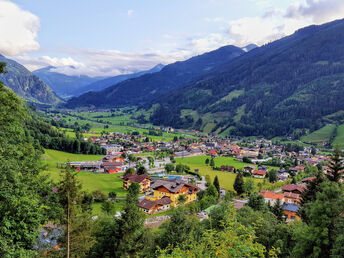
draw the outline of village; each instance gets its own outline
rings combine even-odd
[[[177,138],[170,142],[150,142],[147,136],[136,134],[129,135],[122,133],[109,133],[101,137],[92,137],[83,139],[99,145],[106,150],[107,155],[97,161],[72,161],[68,163],[80,173],[84,171],[91,171],[97,173],[119,174],[123,182],[123,189],[127,189],[134,181],[140,185],[141,196],[137,205],[144,212],[149,215],[164,213],[172,208],[199,202],[200,198],[212,182],[209,180],[209,176],[202,174],[199,168],[190,169],[187,165],[177,166],[188,158],[204,157],[206,165],[210,166],[213,171],[234,175],[242,174],[245,180],[249,178],[267,181],[271,183],[266,189],[261,182],[255,189],[258,195],[262,196],[267,204],[271,206],[279,202],[282,206],[286,222],[300,219],[298,212],[302,193],[306,188],[308,183],[315,179],[316,175],[315,170],[322,170],[325,174],[329,172],[329,163],[331,156],[325,153],[321,154],[313,147],[302,147],[294,145],[274,145],[271,140],[263,139],[257,139],[252,141],[236,139],[225,139],[214,136],[207,136],[196,138]],[[247,203],[251,192],[241,193],[229,189],[233,188],[220,181],[219,200],[228,194],[232,194],[232,201],[236,209],[240,209]],[[218,202],[203,207],[198,213],[199,219],[206,219],[212,206],[217,206]],[[217,163],[217,160],[227,158],[233,160],[233,165]],[[67,164],[56,164],[62,167]],[[240,163],[240,168],[236,165]]]

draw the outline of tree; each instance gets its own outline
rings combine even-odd
[[[344,164],[343,166],[341,155],[342,155],[341,151],[337,146],[334,151],[332,158],[331,156],[331,161],[329,166],[330,168],[330,172],[328,173],[327,174],[328,179],[333,182],[338,182],[341,176],[341,172],[344,168]]]
[[[211,158],[210,162],[210,166],[213,167],[215,166],[214,158]]]
[[[124,175],[135,175],[136,174],[136,170],[134,168],[130,167],[126,169]]]
[[[220,195],[220,190],[221,190],[219,181],[217,175],[216,175],[214,179],[213,184],[217,190]]]
[[[144,216],[143,212],[139,210],[137,204],[138,200],[138,196],[140,192],[140,185],[134,181],[129,187],[125,205],[123,212],[118,222],[119,228],[119,244],[116,256],[131,256],[136,255],[139,251],[143,249],[145,245],[144,238],[145,240]]]
[[[242,173],[239,172],[236,177],[233,185],[234,190],[238,193],[236,194],[242,195],[240,194],[244,193],[244,182],[243,178]]]
[[[206,158],[205,163],[207,166],[209,163],[209,158]]]
[[[276,217],[279,221],[284,221],[284,212],[282,203],[280,199],[277,199],[273,206],[271,207],[271,211]]]
[[[117,196],[116,192],[112,192],[114,191],[110,192],[109,191],[108,197],[111,201],[115,201]]]
[[[211,184],[206,190],[206,194],[207,196],[211,196],[215,198],[216,199],[218,198],[219,194],[215,186]]]
[[[272,169],[273,170],[270,170],[268,174],[269,182],[273,183],[277,181],[277,174],[276,170]]]
[[[91,215],[90,211],[82,211],[82,201],[83,197],[81,191],[81,185],[76,176],[76,172],[72,172],[72,168],[68,165],[63,173],[58,187],[61,203],[64,210],[64,215],[62,219],[66,226],[66,229],[62,241],[66,257],[75,256],[84,256],[91,248],[93,243],[93,239],[91,235]]]
[[[103,203],[102,201],[101,208],[102,212],[103,212],[109,215],[113,213],[115,208],[113,203],[109,201],[104,201]]]
[[[245,194],[246,193],[249,197],[255,190],[255,186],[254,181],[252,178],[248,178],[244,183],[243,189]]]
[[[142,165],[137,168],[137,173],[138,175],[147,174],[147,172],[146,168]]]
[[[106,200],[106,195],[100,190],[96,190],[92,192],[92,195],[95,201],[98,202],[102,202]]]
[[[252,194],[251,196],[250,194],[249,200],[247,204],[250,207],[255,210],[266,210],[267,208],[266,204],[265,203],[264,197],[261,195],[256,194]]]
[[[175,170],[175,166],[171,163],[169,163],[165,165],[165,169],[167,173],[170,173]]]

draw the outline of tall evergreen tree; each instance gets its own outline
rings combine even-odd
[[[327,175],[328,179],[333,182],[338,182],[341,176],[341,171],[343,171],[344,170],[344,166],[342,162],[342,157],[341,159],[342,154],[341,149],[340,151],[339,147],[336,147],[334,151],[333,155],[331,158],[330,166],[330,171]]]
[[[213,184],[216,188],[219,194],[220,194],[220,190],[221,190],[219,181],[217,175],[216,175],[214,179]]]
[[[244,193],[244,181],[243,176],[241,172],[238,172],[238,173],[235,179],[233,186],[235,191],[240,195],[243,193]]]

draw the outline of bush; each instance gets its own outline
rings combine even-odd
[[[100,190],[96,190],[92,192],[92,195],[95,201],[98,202],[102,202],[106,200],[107,198],[105,194]]]

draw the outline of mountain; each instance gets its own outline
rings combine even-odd
[[[258,47],[258,46],[254,44],[250,44],[242,48],[245,52],[248,52]]]
[[[104,107],[142,104],[157,98],[163,94],[172,91],[193,80],[199,77],[209,73],[226,63],[246,52],[236,46],[225,46],[214,51],[193,57],[187,60],[174,63],[166,66],[159,72],[144,75],[137,78],[127,80],[98,92],[91,92],[84,94],[77,98],[73,98],[67,102],[67,107],[72,108],[80,106],[89,106]]]
[[[7,58],[0,54],[0,62],[6,62],[6,69],[7,73],[3,74],[0,74],[0,79],[4,84],[6,86],[12,89],[14,92],[28,101],[32,102],[48,104],[57,104],[63,101],[55,94],[51,88],[47,85],[39,78],[28,70],[23,66],[15,61]]]
[[[144,71],[139,72],[130,74],[125,74],[112,77],[101,80],[95,81],[97,82],[92,83],[80,88],[80,90],[78,94],[74,94],[77,95],[77,96],[89,91],[100,91],[104,89],[117,84],[123,81],[134,78],[139,77],[145,74],[149,74],[161,71],[161,69],[165,66],[161,64],[158,64],[151,69]]]
[[[56,67],[52,66],[48,66],[34,71],[32,72],[47,84],[61,97],[66,98],[77,95],[80,91],[80,89],[91,83],[92,83],[104,78],[100,77],[94,77],[94,78],[83,75],[79,76],[71,76],[60,73],[55,71]]]
[[[226,136],[230,134],[247,136],[256,135],[271,137],[279,135],[293,135],[302,134],[305,127],[311,131],[319,128],[328,122],[343,122],[344,98],[344,20],[338,20],[318,26],[311,26],[298,30],[292,35],[250,51],[228,63],[216,71],[171,92],[150,103],[156,109],[150,119],[155,124],[182,127],[191,127],[210,132],[216,132]]]

